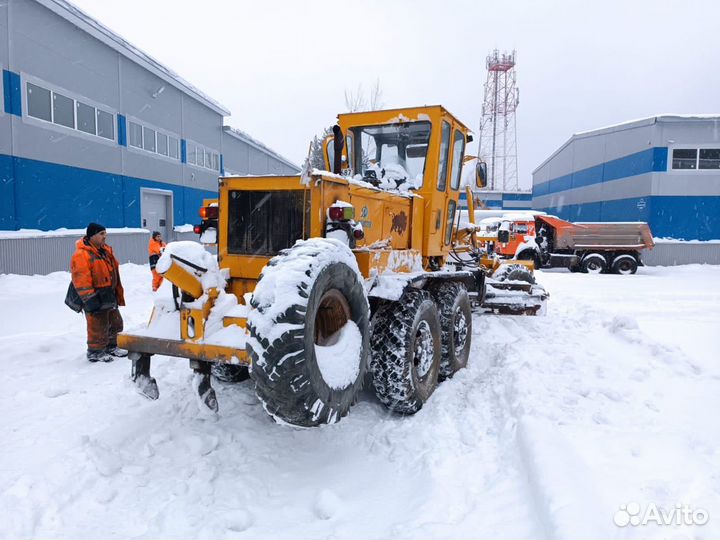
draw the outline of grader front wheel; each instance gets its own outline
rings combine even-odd
[[[252,310],[248,318],[249,339],[248,352],[252,361],[250,376],[255,383],[256,393],[268,413],[278,421],[305,427],[337,422],[346,415],[360,388],[366,370],[369,333],[369,305],[354,257],[347,247],[333,240],[316,239],[297,244],[274,258],[264,270],[253,294]]]

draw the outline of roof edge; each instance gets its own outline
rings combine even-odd
[[[239,140],[240,140],[261,151],[268,153],[286,165],[296,169],[301,170],[301,167],[279,154],[264,144],[243,131],[228,125],[223,125],[223,132],[225,132]]]
[[[681,122],[682,121],[696,121],[711,120],[720,121],[720,113],[714,114],[691,114],[663,113],[653,116],[645,117],[605,126],[591,130],[583,131],[574,133],[569,139],[533,170],[531,174],[533,175],[565,148],[573,141],[579,139],[592,137],[598,135],[642,127],[655,124],[660,122],[671,121]]]

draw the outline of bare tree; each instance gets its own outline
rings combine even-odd
[[[370,91],[370,110],[380,110],[384,105],[382,98],[382,92],[379,78],[376,78],[376,80]]]
[[[345,104],[348,112],[357,112],[365,109],[365,99],[363,85],[359,83],[355,91],[345,89],[344,95],[345,93]]]
[[[366,98],[365,91],[362,84],[358,84],[355,90],[345,90],[345,104],[348,112],[356,112],[366,110],[372,111],[381,109],[384,105],[382,101],[382,91],[379,78],[378,77],[370,90],[369,99]]]

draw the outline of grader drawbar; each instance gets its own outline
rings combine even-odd
[[[412,414],[421,409],[439,383],[467,365],[471,347],[473,310],[508,310],[514,313],[537,313],[548,295],[534,282],[531,262],[520,280],[518,268],[504,270],[479,250],[471,227],[460,227],[460,198],[465,147],[472,137],[467,127],[441,106],[340,114],[332,137],[325,141],[325,166],[332,171],[306,170],[299,176],[220,177],[217,203],[204,209],[203,236],[217,238],[217,256],[211,256],[199,243],[177,242],[169,244],[156,267],[173,285],[173,295],[158,293],[148,328],[119,335],[119,345],[131,351],[132,377],[141,393],[154,400],[160,395],[150,369],[153,354],[187,358],[194,373],[193,386],[203,408],[219,410],[211,377],[236,381],[250,377],[266,411],[278,422],[307,427],[337,422],[348,412],[363,384],[368,384],[382,403],[399,414]],[[477,188],[484,185],[484,168],[480,165],[469,175]],[[513,292],[505,303],[497,291]],[[499,271],[505,279],[491,277]]]

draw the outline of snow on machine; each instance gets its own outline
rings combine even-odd
[[[132,377],[141,393],[155,400],[160,392],[149,371],[153,354],[188,358],[194,371],[193,384],[201,405],[216,411],[218,406],[210,375],[235,380],[250,377],[267,412],[278,421],[304,427],[336,422],[346,415],[367,376],[379,400],[396,413],[413,414],[422,407],[439,383],[467,364],[471,344],[473,307],[481,308],[486,299],[486,276],[501,264],[483,265],[483,254],[473,239],[472,226],[460,227],[459,200],[465,144],[472,139],[468,128],[440,105],[340,115],[333,134],[324,143],[326,171],[306,170],[299,176],[220,177],[218,202],[202,208],[203,225],[197,228],[207,238],[217,239],[217,256],[210,255],[200,243],[170,243],[155,268],[173,284],[173,297],[159,295],[147,329],[119,335],[119,345],[131,351]],[[504,279],[511,294],[505,302],[513,313],[536,313],[547,296],[538,286],[514,279]],[[480,164],[472,169],[472,184],[484,186],[484,168]],[[503,300],[497,297],[490,309],[502,310]]]

